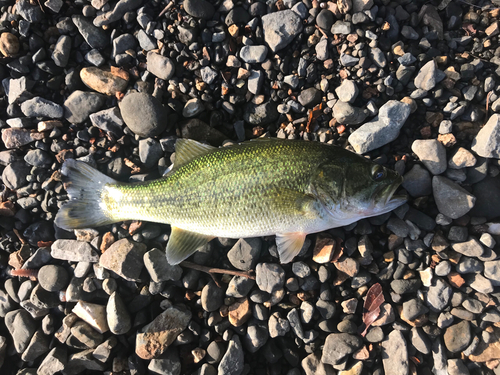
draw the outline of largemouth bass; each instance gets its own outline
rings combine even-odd
[[[216,237],[241,238],[275,235],[281,263],[288,263],[299,253],[308,234],[350,224],[360,219],[389,212],[405,202],[404,197],[392,196],[403,179],[400,175],[348,150],[318,142],[290,141],[271,139],[256,140],[229,147],[217,148],[186,139],[179,139],[176,144],[175,160],[171,170],[164,177],[153,181],[130,183],[118,182],[83,163],[70,159],[63,164],[62,171],[68,182],[66,186],[70,200],[59,211],[55,220],[57,226],[66,229],[74,229],[100,226],[126,220],[139,220],[171,224],[171,233],[166,248],[166,256],[169,264],[177,264],[191,255],[201,246]]]

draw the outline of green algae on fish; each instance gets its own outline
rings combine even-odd
[[[100,226],[126,220],[139,220],[170,224],[172,229],[166,248],[167,261],[171,264],[178,264],[215,237],[241,238],[275,235],[281,263],[288,263],[298,254],[303,245],[306,235],[349,224],[364,218],[389,212],[405,202],[403,197],[394,196],[395,191],[402,181],[402,177],[395,172],[372,162],[361,156],[341,148],[317,142],[261,139],[223,148],[217,148],[186,139],[179,139],[176,144],[175,162],[171,170],[163,177],[157,180],[131,183],[118,182],[83,163],[70,159],[64,163],[62,170],[67,179],[67,190],[70,200],[59,211],[55,220],[57,226],[66,229],[74,229]]]

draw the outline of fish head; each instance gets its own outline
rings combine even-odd
[[[343,225],[347,225],[362,218],[380,215],[391,211],[406,202],[406,196],[399,196],[393,195],[404,178],[394,171],[372,162],[358,155],[354,154],[344,160],[336,160],[326,163],[319,168],[314,184],[314,191],[328,212]]]

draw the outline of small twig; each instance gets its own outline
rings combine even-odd
[[[326,39],[328,39],[328,35],[316,24],[315,26],[323,35]]]
[[[493,90],[489,92],[488,93],[486,97],[486,115],[488,114],[489,106],[489,101],[490,97],[493,92]]]
[[[204,272],[210,274],[214,280],[214,281],[220,288],[220,285],[216,279],[214,278],[214,274],[224,274],[244,277],[255,280],[255,276],[252,275],[248,272],[239,271],[215,268],[199,265],[188,261],[184,261],[179,265],[181,266],[192,269]]]
[[[174,6],[174,2],[173,0],[169,2],[165,7],[159,14],[157,18],[157,19],[163,16],[170,8]]]
[[[21,243],[22,244],[24,245],[28,243],[24,237],[20,234],[18,230],[14,228],[13,231],[16,235]]]

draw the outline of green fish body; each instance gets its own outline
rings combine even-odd
[[[115,181],[82,162],[66,160],[62,171],[69,181],[67,188],[70,201],[62,207],[56,218],[56,225],[66,229],[93,227],[125,220],[140,220],[171,224],[172,231],[165,253],[170,264],[177,264],[215,237],[240,238],[275,235],[281,262],[289,262],[301,249],[307,234],[349,224],[363,218],[388,212],[403,203],[405,199],[391,196],[402,181],[399,175],[347,150],[318,142],[288,141],[266,139],[248,142],[230,147],[216,148],[180,138],[176,144],[175,162],[171,170],[159,180],[127,184]]]

